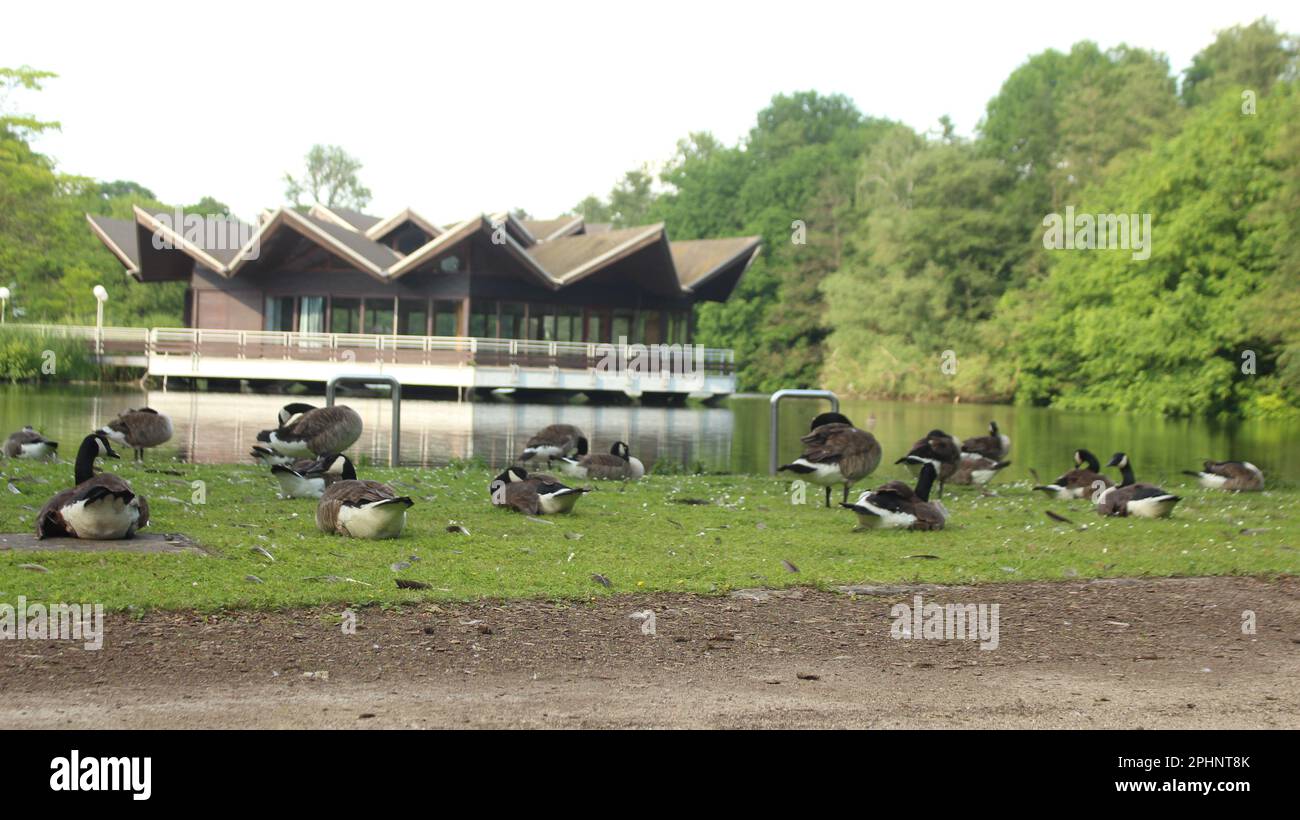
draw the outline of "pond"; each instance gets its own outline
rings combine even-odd
[[[1107,413],[1083,413],[1032,407],[846,400],[841,408],[858,426],[871,428],[884,448],[885,462],[868,484],[903,474],[892,462],[926,431],[936,427],[963,438],[983,434],[991,418],[1014,440],[1005,480],[1028,479],[1032,467],[1047,481],[1070,466],[1072,450],[1086,446],[1105,461],[1115,450],[1129,451],[1140,479],[1161,481],[1208,458],[1251,460],[1275,480],[1300,481],[1300,423],[1293,421],[1219,422]],[[455,459],[479,458],[496,467],[507,463],[537,429],[556,422],[575,423],[592,438],[593,451],[605,452],[614,440],[625,440],[646,465],[756,474],[766,473],[768,454],[768,402],[765,396],[737,396],[718,407],[675,408],[411,400],[402,402],[401,463],[436,467]],[[9,386],[0,389],[0,430],[5,435],[29,423],[63,443],[63,457],[72,458],[78,438],[128,407],[151,406],[172,416],[176,434],[160,455],[204,463],[244,463],[257,432],[272,426],[279,408],[292,399],[324,405],[323,398],[225,393]],[[348,398],[340,400],[361,412],[366,430],[354,450],[364,460],[388,462],[390,406],[386,399]],[[804,400],[783,402],[779,454],[783,460],[798,456],[798,438],[824,403]]]

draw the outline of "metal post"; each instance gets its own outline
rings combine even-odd
[[[776,475],[778,466],[778,425],[780,400],[787,398],[825,398],[831,402],[831,412],[838,412],[840,405],[839,399],[833,391],[802,389],[783,389],[773,393],[770,400],[769,475]]]
[[[364,384],[380,382],[388,384],[391,388],[390,398],[392,403],[391,422],[390,466],[395,467],[399,465],[400,447],[400,420],[401,382],[394,377],[383,375],[339,375],[330,379],[326,386],[326,406],[333,406],[335,402],[337,385],[341,383],[357,383]]]

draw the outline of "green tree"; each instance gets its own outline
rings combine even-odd
[[[362,209],[371,201],[371,191],[359,182],[358,174],[363,164],[338,146],[316,144],[310,149],[305,158],[305,166],[302,176],[298,178],[287,172],[284,176],[286,198],[297,208],[305,209],[316,203],[330,207],[335,206]]]
[[[1204,104],[1225,93],[1240,96],[1243,91],[1253,91],[1258,97],[1267,94],[1278,80],[1295,80],[1297,69],[1297,38],[1279,32],[1274,23],[1265,17],[1245,26],[1234,26],[1219,32],[1214,42],[1195,56],[1190,67],[1184,73],[1182,98],[1188,106]]]

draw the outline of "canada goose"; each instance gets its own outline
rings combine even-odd
[[[266,466],[291,465],[298,461],[311,461],[303,459],[295,459],[295,457],[278,452],[268,445],[260,444],[254,444],[249,457]]]
[[[1202,471],[1183,471],[1187,475],[1197,477],[1201,486],[1208,489],[1220,489],[1230,491],[1261,491],[1264,486],[1264,477],[1261,470],[1249,462],[1232,461],[1216,462],[1206,460]]]
[[[305,456],[329,453],[341,453],[357,441],[362,434],[362,419],[356,411],[344,405],[319,408],[303,404],[290,404],[280,411],[280,428],[258,432],[257,441],[268,445],[278,453],[295,456]]]
[[[6,441],[3,449],[5,456],[10,458],[31,459],[41,459],[53,457],[57,454],[58,442],[50,440],[35,431],[33,427],[27,426],[20,431],[12,433]]]
[[[414,503],[410,497],[399,497],[391,486],[377,481],[357,480],[354,466],[346,456],[338,456],[335,460],[342,459],[342,479],[335,481],[325,488],[320,497],[316,512],[317,527],[323,532],[364,539],[382,539],[395,538],[401,534],[406,520],[406,512]]]
[[[997,461],[984,456],[971,453],[964,453],[950,479],[952,483],[959,485],[985,485],[995,476],[997,472],[1011,465],[1012,461]]]
[[[285,498],[320,498],[326,488],[339,480],[356,480],[355,471],[350,461],[340,454],[326,454],[314,460],[299,460],[290,465],[276,465],[271,467],[271,473],[279,481]]]
[[[36,532],[38,538],[61,537],[102,540],[131,538],[138,529],[147,525],[149,511],[146,499],[134,493],[126,481],[111,473],[94,474],[94,462],[97,457],[120,458],[110,445],[108,437],[100,431],[85,437],[80,446],[75,464],[75,487],[58,493],[46,503],[37,515]]]
[[[890,481],[874,491],[864,492],[856,503],[841,505],[856,512],[861,527],[872,528],[899,528],[917,530],[938,530],[944,527],[948,514],[942,503],[929,501],[929,494],[938,473],[932,461],[921,465],[915,490],[899,480]]]
[[[173,434],[172,422],[169,416],[147,407],[134,410],[128,410],[120,414],[117,418],[100,429],[112,441],[130,446],[134,452],[135,460],[143,462],[145,449],[158,446],[170,440]]]
[[[553,424],[544,428],[528,440],[517,463],[527,463],[534,460],[548,460],[572,455],[585,456],[588,452],[588,441],[583,432],[575,426],[566,424]]]
[[[838,413],[823,413],[813,419],[809,433],[799,439],[806,446],[803,454],[794,461],[779,468],[779,471],[793,472],[810,482],[825,487],[825,504],[829,509],[832,484],[843,484],[843,501],[847,502],[849,489],[852,484],[873,472],[881,461],[882,447],[872,434],[854,427],[847,417]]]
[[[918,476],[926,462],[935,465],[938,476],[940,497],[942,497],[945,482],[956,472],[961,455],[961,440],[935,428],[915,443],[907,455],[897,460],[895,464],[905,464],[911,473]]]
[[[972,437],[964,440],[961,444],[962,457],[981,456],[993,461],[999,461],[1003,459],[1009,454],[1011,447],[1010,437],[1000,433],[996,421],[989,421],[989,434],[985,436]]]
[[[1074,452],[1075,469],[1068,471],[1049,484],[1036,486],[1032,489],[1055,495],[1059,500],[1093,498],[1101,491],[1114,486],[1114,482],[1100,472],[1101,467],[1096,455],[1085,449],[1079,449]]]
[[[614,444],[608,454],[592,454],[576,457],[560,456],[561,468],[569,477],[582,479],[637,480],[644,476],[645,470],[643,463],[637,458],[630,456],[630,450],[626,443],[619,441]]]
[[[1126,516],[1131,515],[1148,518],[1161,518],[1169,516],[1180,498],[1154,485],[1135,482],[1134,473],[1127,455],[1123,453],[1116,453],[1107,466],[1121,468],[1123,479],[1120,485],[1103,490],[1098,498],[1097,511],[1104,516]]]
[[[586,488],[570,488],[548,475],[538,474],[529,475],[523,468],[513,467],[506,470],[495,479],[489,487],[493,505],[507,507],[529,515],[570,513],[580,496],[590,490]]]

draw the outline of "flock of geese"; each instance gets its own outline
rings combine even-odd
[[[825,489],[825,506],[830,508],[832,487],[843,485],[842,506],[854,512],[862,528],[942,529],[949,516],[940,500],[946,483],[984,485],[1009,464],[1011,440],[990,422],[988,434],[961,440],[935,428],[894,463],[904,465],[917,477],[914,486],[894,479],[848,503],[850,487],[876,470],[882,459],[882,447],[872,433],[855,427],[847,417],[837,412],[818,415],[802,440],[803,454],[779,469]],[[354,464],[343,452],[362,436],[362,418],[348,406],[319,407],[293,402],[280,409],[275,427],[258,433],[250,457],[269,468],[286,498],[317,498],[316,525],[321,531],[354,538],[381,539],[400,536],[414,501],[383,482],[359,479]],[[148,523],[149,505],[120,475],[94,471],[96,459],[120,459],[112,444],[132,448],[136,460],[143,462],[146,450],[163,444],[172,437],[172,422],[166,415],[148,407],[129,410],[82,440],[74,465],[74,486],[53,496],[37,514],[37,537],[70,537],[98,540],[128,539]],[[645,475],[645,466],[622,441],[614,442],[607,453],[589,453],[588,437],[574,425],[554,423],[530,438],[518,459],[489,484],[491,504],[531,516],[569,513],[590,487],[571,487],[552,474],[527,470],[542,463],[578,480],[636,481]],[[1168,517],[1181,498],[1154,485],[1137,482],[1128,455],[1117,452],[1107,465],[1120,471],[1119,484],[1102,474],[1098,458],[1084,448],[1074,451],[1074,467],[1053,482],[1033,487],[1060,499],[1091,499],[1102,516]],[[1186,471],[1207,488],[1235,491],[1262,491],[1264,474],[1248,461],[1206,461],[1200,471]],[[2,451],[10,459],[57,459],[58,443],[27,427],[9,436]],[[937,481],[937,499],[929,497]]]

